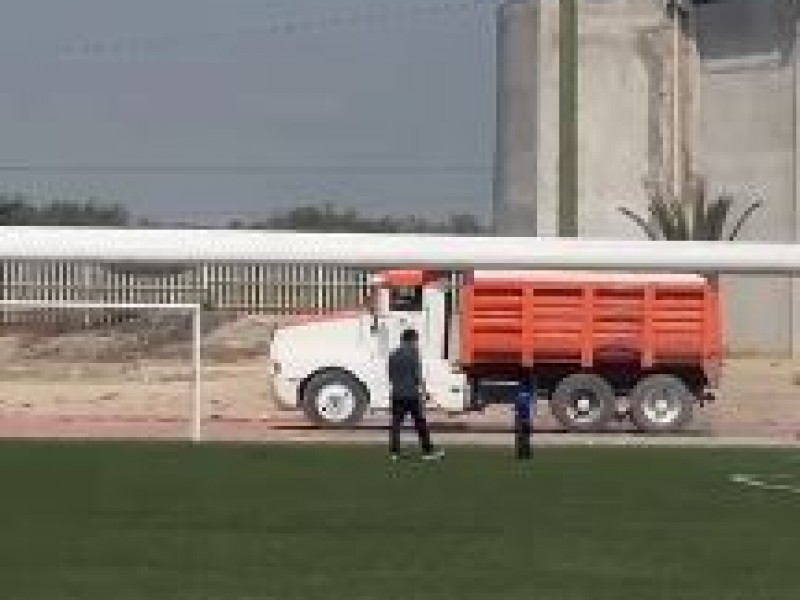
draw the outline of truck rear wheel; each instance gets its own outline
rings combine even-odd
[[[630,412],[631,420],[640,431],[647,432],[664,432],[681,430],[692,418],[695,397],[683,381],[674,375],[664,374],[654,374],[646,377],[640,381],[630,393]]]
[[[326,371],[313,376],[304,389],[302,403],[305,414],[309,419],[318,424],[329,427],[348,427],[356,424],[364,417],[368,404],[368,395],[362,384],[353,376],[341,371]]]
[[[564,378],[555,388],[550,401],[551,412],[561,425],[571,431],[596,431],[605,427],[614,416],[616,411],[616,395],[614,390],[606,380],[598,375],[590,373],[577,373]]]

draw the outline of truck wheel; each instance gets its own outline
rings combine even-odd
[[[354,425],[362,419],[368,406],[368,395],[363,385],[355,378],[347,373],[339,371],[328,371],[313,376],[304,389],[302,402],[304,411],[308,418],[318,424],[329,427],[345,427]]]
[[[551,412],[561,425],[571,431],[595,431],[604,428],[615,415],[616,407],[616,395],[614,390],[606,380],[598,375],[587,373],[576,373],[565,378],[556,386],[550,401]]]
[[[630,393],[630,412],[631,420],[640,431],[649,432],[668,432],[682,429],[692,418],[695,397],[683,381],[678,377],[667,374],[654,374],[646,377],[640,381]]]

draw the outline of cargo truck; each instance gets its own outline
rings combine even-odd
[[[569,431],[599,431],[616,421],[628,418],[642,432],[680,431],[692,420],[694,408],[712,398],[719,381],[722,355],[719,295],[716,286],[701,276],[664,274],[621,274],[586,272],[476,272],[463,274],[454,288],[454,279],[432,271],[389,271],[375,277],[368,307],[350,315],[330,315],[277,331],[271,350],[274,387],[281,405],[303,409],[308,418],[324,426],[343,427],[357,424],[368,411],[388,409],[390,402],[385,360],[406,327],[419,330],[422,363],[432,406],[451,413],[480,410],[492,403],[512,402],[521,382],[535,380],[538,397],[547,400],[553,416]]]

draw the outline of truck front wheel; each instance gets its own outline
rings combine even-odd
[[[695,397],[683,381],[674,375],[664,374],[654,374],[646,377],[640,381],[630,393],[630,412],[631,420],[640,431],[649,432],[666,432],[679,430],[692,420]]]
[[[304,388],[302,402],[304,412],[309,419],[318,424],[329,427],[347,427],[357,424],[363,417],[368,406],[368,395],[362,384],[354,377],[342,371],[326,371],[313,376]]]
[[[555,388],[550,401],[550,407],[554,416],[562,426],[571,431],[595,431],[603,429],[615,415],[616,409],[616,395],[614,390],[608,382],[599,375],[588,373],[577,373],[564,378]]]

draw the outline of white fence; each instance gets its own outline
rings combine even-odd
[[[360,269],[322,266],[271,264],[212,264],[131,270],[93,263],[67,262],[0,261],[0,300],[21,300],[136,304],[198,303],[211,310],[257,313],[288,314],[302,312],[327,312],[357,307],[363,303],[368,290],[368,272]]]

